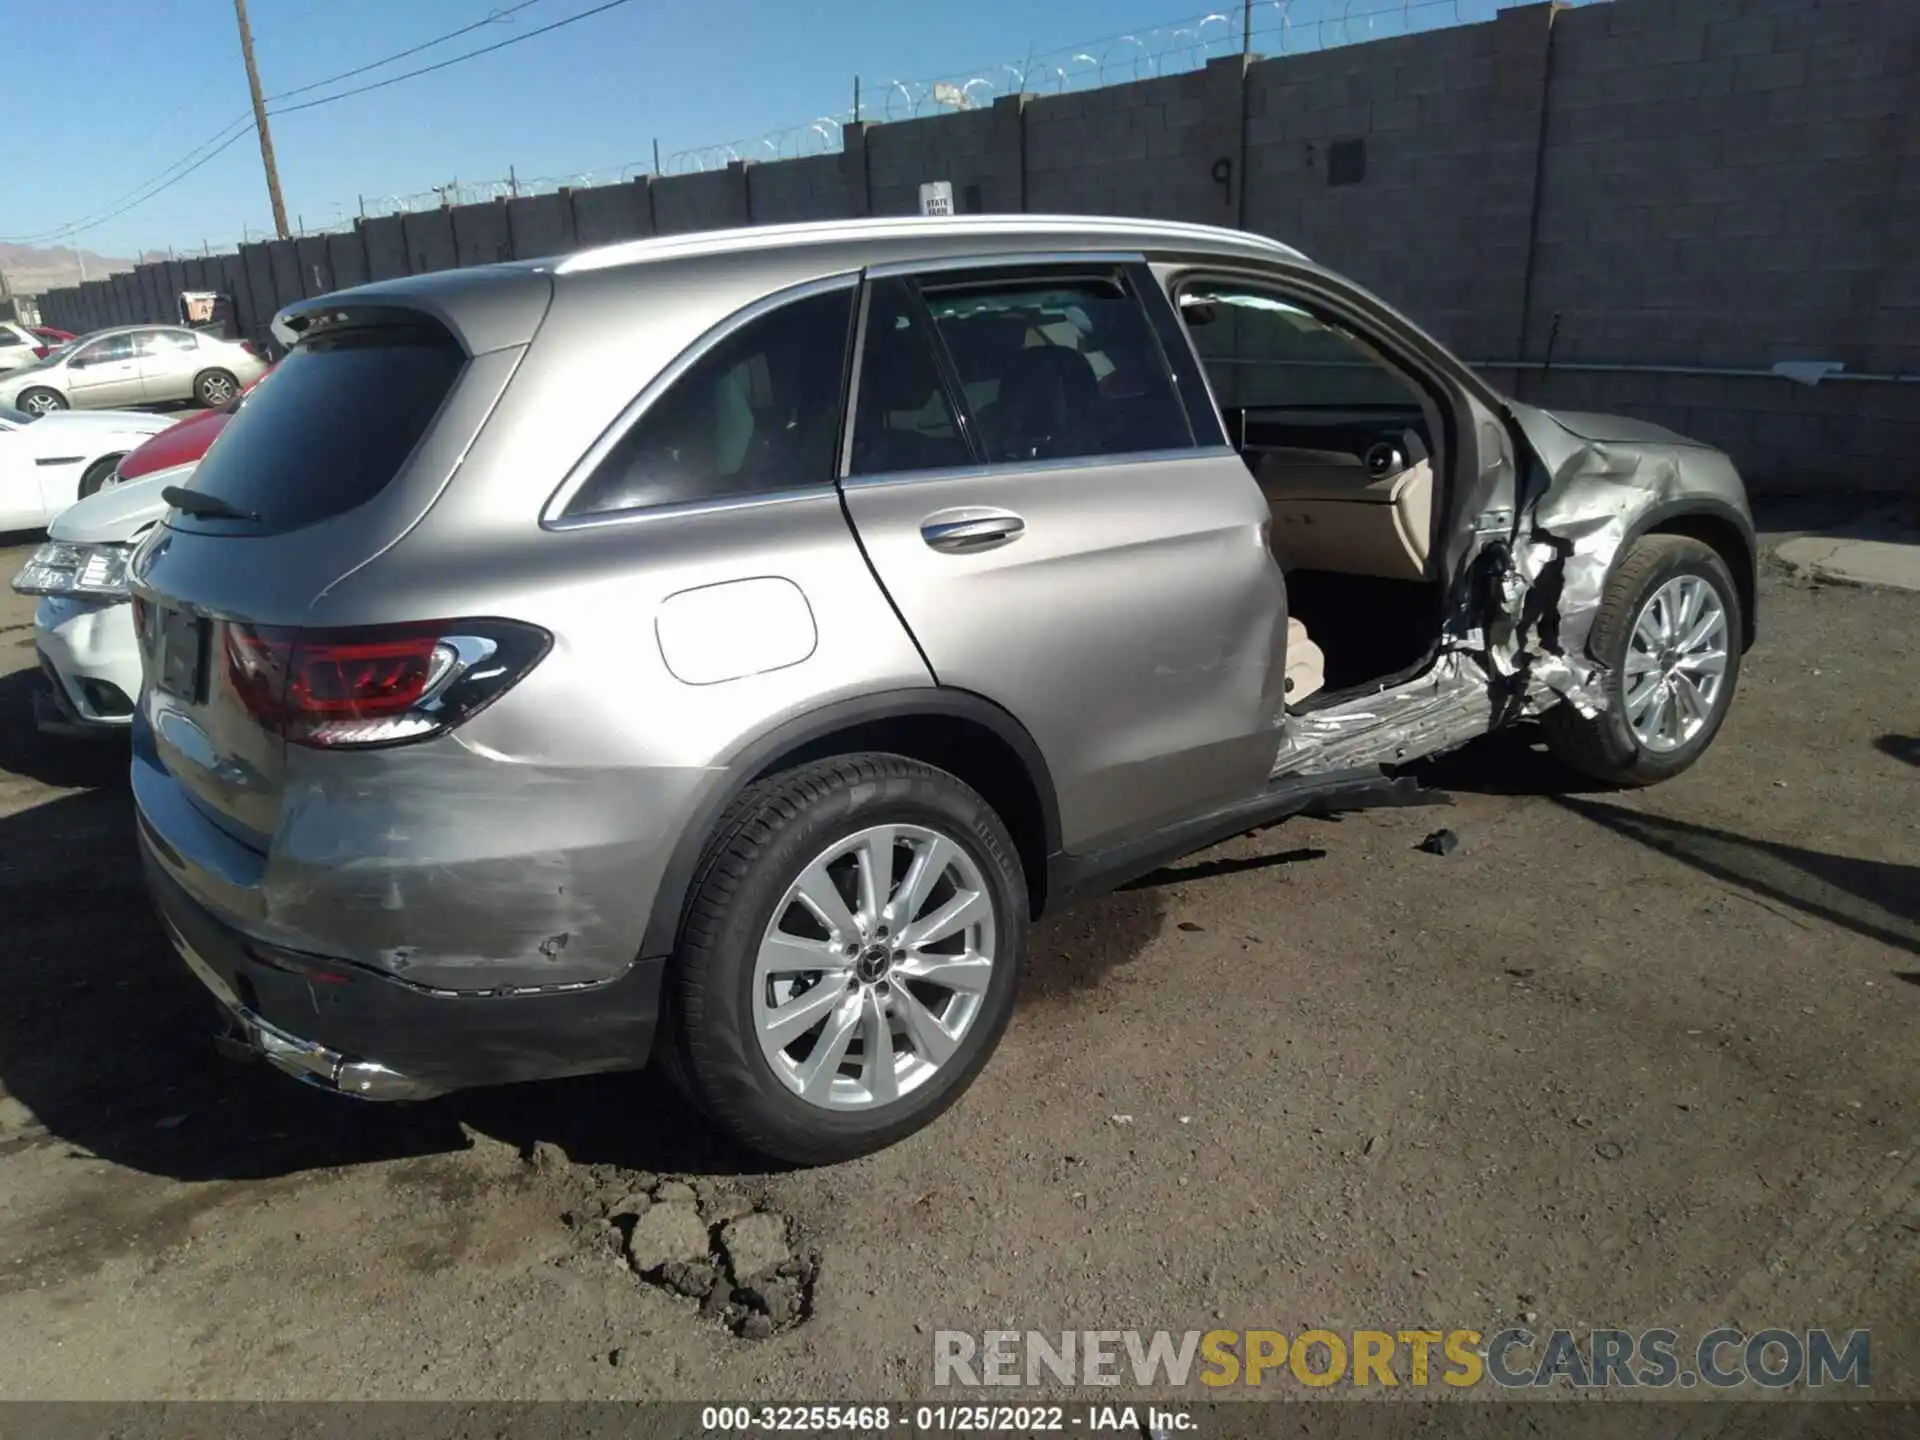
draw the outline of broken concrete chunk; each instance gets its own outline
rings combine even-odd
[[[719,1278],[717,1267],[705,1259],[693,1262],[673,1261],[663,1266],[660,1273],[660,1282],[671,1290],[691,1298],[705,1298],[712,1292]]]
[[[653,1205],[636,1219],[628,1238],[628,1257],[634,1269],[642,1273],[654,1272],[670,1262],[705,1260],[708,1249],[708,1231],[693,1204],[663,1203]]]
[[[1443,856],[1451,855],[1457,848],[1459,844],[1459,838],[1452,830],[1443,828],[1432,832],[1423,839],[1416,848],[1423,852]]]
[[[763,1212],[757,1212],[727,1222],[720,1231],[720,1244],[735,1282],[741,1284],[775,1270],[789,1259],[784,1222],[779,1216]]]
[[[801,1294],[799,1282],[794,1279],[776,1279],[743,1288],[739,1298],[752,1309],[767,1316],[775,1329],[784,1328],[800,1318]]]
[[[738,1331],[740,1338],[748,1340],[763,1340],[769,1338],[774,1330],[774,1323],[768,1315],[756,1311],[747,1314]]]
[[[660,1184],[653,1190],[653,1200],[662,1203],[684,1203],[691,1204],[696,1201],[696,1195],[692,1186],[683,1182],[668,1181]]]
[[[644,1214],[653,1204],[652,1200],[645,1192],[635,1191],[607,1205],[605,1212],[608,1218],[615,1218],[623,1216],[638,1216]]]
[[[746,1216],[753,1211],[752,1202],[743,1195],[714,1192],[703,1201],[701,1209],[709,1224],[719,1224]]]
[[[598,1219],[585,1222],[575,1230],[575,1242],[578,1249],[589,1254],[618,1258],[623,1253],[624,1239],[619,1228],[609,1220]]]

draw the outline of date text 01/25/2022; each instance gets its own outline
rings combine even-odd
[[[1072,1431],[1158,1434],[1192,1429],[1193,1417],[1182,1411],[1124,1405],[1065,1406],[1056,1404],[1002,1405],[965,1403],[892,1407],[884,1405],[743,1405],[702,1407],[701,1429],[706,1434],[839,1432],[854,1435],[881,1434],[896,1428],[924,1433],[1025,1434]]]

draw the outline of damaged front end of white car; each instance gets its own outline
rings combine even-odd
[[[137,543],[168,511],[161,493],[168,485],[183,484],[195,468],[188,464],[102,490],[63,511],[48,528],[48,538],[10,583],[14,592],[39,598],[34,619],[36,651],[46,684],[34,697],[36,725],[45,733],[76,737],[108,737],[128,732],[142,674],[127,583],[127,565]]]

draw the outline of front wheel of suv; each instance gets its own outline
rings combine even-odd
[[[961,1095],[987,1061],[1009,1019],[1026,944],[1028,896],[1015,845],[993,809],[958,777],[905,757],[872,752],[815,762],[757,783],[730,809],[705,855],[670,983],[675,1067],[697,1103],[749,1147],[792,1163],[821,1164],[881,1149],[930,1123]]]
[[[1542,717],[1546,736],[1554,755],[1584,774],[1621,786],[1645,786],[1678,774],[1693,764],[1712,742],[1729,708],[1740,668],[1742,623],[1739,593],[1722,558],[1707,545],[1685,536],[1657,535],[1639,539],[1614,566],[1589,637],[1588,651],[1606,670],[1608,709],[1588,720],[1563,702]]]

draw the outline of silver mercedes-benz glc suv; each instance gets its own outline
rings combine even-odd
[[[208,456],[131,563],[145,678],[134,728],[133,783],[150,880],[180,954],[229,1013],[228,1044],[337,1091],[376,1099],[663,1062],[727,1131],[773,1155],[816,1162],[872,1149],[925,1125],[967,1087],[1005,1028],[1035,915],[1292,812],[1407,800],[1401,765],[1530,716],[1570,762],[1619,784],[1654,781],[1694,762],[1725,716],[1753,625],[1754,543],[1741,481],[1724,455],[1654,426],[1510,401],[1382,302],[1283,245],[1239,232],[1140,220],[1003,216],[865,221],[702,234],[375,284],[289,306],[275,321],[289,356]]]

